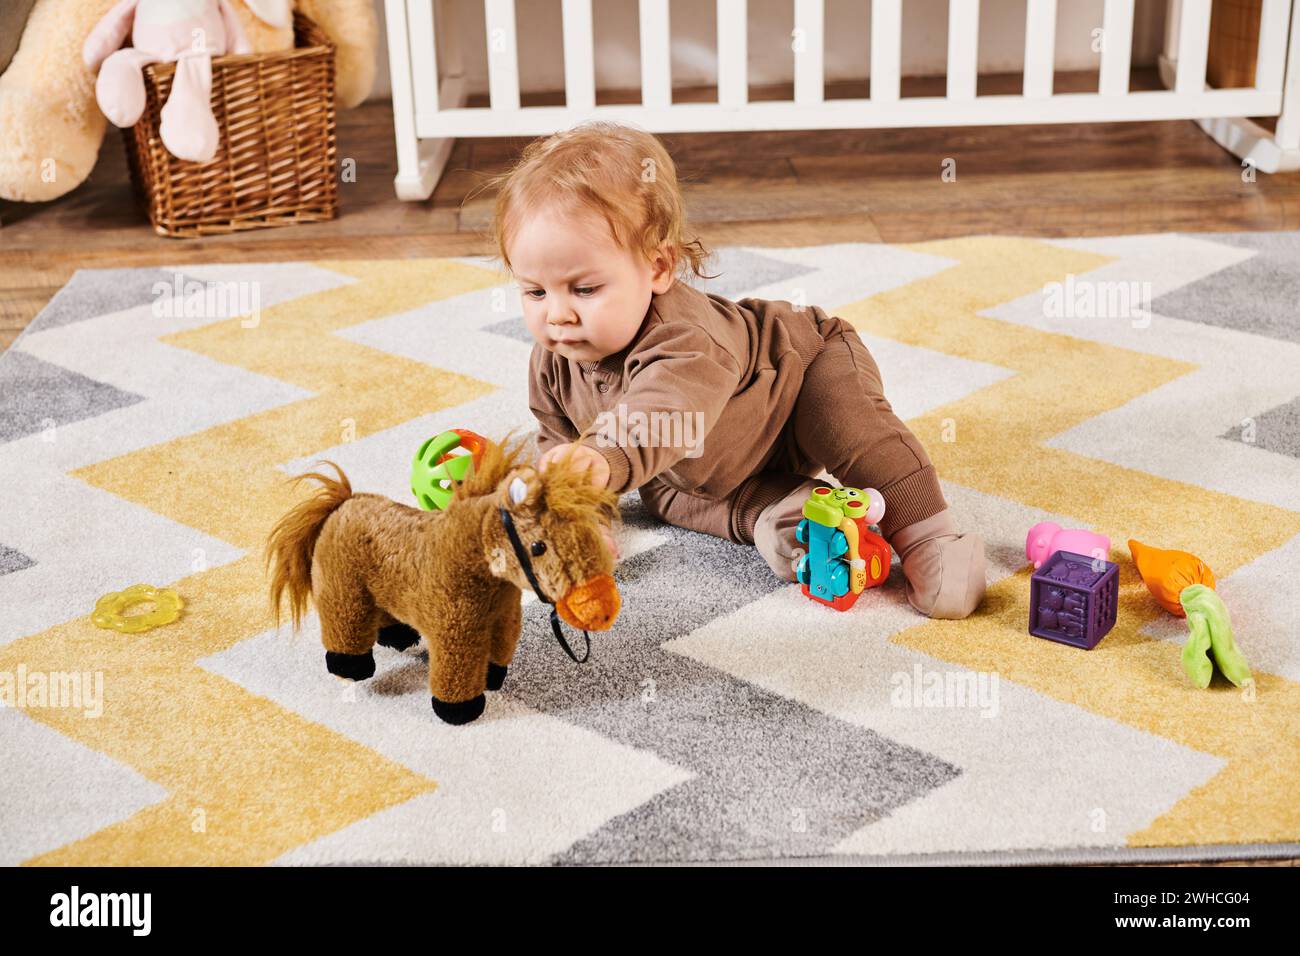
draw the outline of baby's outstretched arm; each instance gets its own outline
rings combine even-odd
[[[577,439],[605,458],[610,474],[608,487],[619,493],[638,488],[700,448],[738,387],[742,371],[736,359],[700,327],[681,323],[655,327],[645,335],[627,363],[625,390],[594,435]],[[686,435],[692,435],[694,447],[685,444]],[[663,441],[665,429],[671,440]]]

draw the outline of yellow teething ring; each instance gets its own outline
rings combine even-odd
[[[173,622],[179,618],[183,603],[176,590],[168,588],[158,588],[145,584],[135,584],[122,591],[106,594],[97,601],[90,619],[97,627],[116,630],[122,633],[140,633]],[[127,616],[125,612],[128,608],[150,601],[157,606],[148,613]]]

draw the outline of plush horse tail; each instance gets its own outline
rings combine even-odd
[[[337,480],[319,472],[304,473],[289,480],[294,484],[308,478],[316,479],[322,485],[313,496],[296,505],[279,520],[268,537],[265,552],[265,561],[268,569],[273,561],[275,565],[270,581],[270,602],[273,616],[277,629],[280,625],[282,598],[287,591],[293,627],[296,632],[307,608],[308,598],[311,593],[311,569],[314,550],[325,520],[353,494],[349,480],[336,463],[325,460],[338,474]]]

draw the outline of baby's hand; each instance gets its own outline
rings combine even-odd
[[[571,450],[570,468],[578,472],[588,472],[593,485],[602,488],[607,487],[610,476],[609,464],[602,455],[590,446],[578,443],[568,443],[555,446],[538,458],[537,469],[543,473],[553,464],[567,456]]]
[[[555,446],[538,459],[537,466],[539,471],[544,472],[553,464],[565,457],[569,450],[574,450],[569,467],[578,472],[588,471],[593,485],[603,488],[607,486],[610,475],[608,463],[603,456],[589,446],[577,443],[570,443]],[[610,527],[602,522],[599,527],[602,538],[613,558],[617,563],[621,556]]]

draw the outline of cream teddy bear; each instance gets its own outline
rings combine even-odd
[[[18,201],[46,201],[65,194],[84,181],[95,164],[107,121],[96,103],[96,77],[83,61],[83,48],[95,27],[121,0],[16,0],[4,0],[0,23],[0,33],[21,34],[21,39],[7,66],[5,44],[0,44],[0,187],[0,198]],[[337,47],[336,93],[341,106],[354,106],[366,97],[374,80],[377,24],[372,0],[228,0],[234,16],[254,53],[292,48],[292,12],[295,8],[316,22]]]

